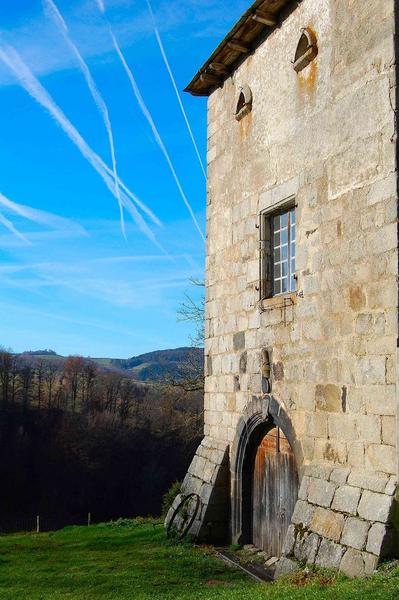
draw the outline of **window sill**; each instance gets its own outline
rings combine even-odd
[[[297,301],[297,292],[290,292],[292,293],[283,294],[275,296],[269,298],[265,298],[259,301],[259,307],[261,311],[265,311],[269,310],[287,308],[288,306],[295,305]]]

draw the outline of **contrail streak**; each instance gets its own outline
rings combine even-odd
[[[62,15],[53,0],[43,0],[45,10],[53,20],[61,32],[67,44],[76,58],[91,94],[104,123],[108,138],[110,149],[115,187],[116,195],[120,211],[120,218],[122,232],[126,240],[126,234],[123,209],[119,186],[115,153],[114,139],[107,106],[95,83],[88,66],[77,47],[71,38],[69,32],[67,25]],[[98,1],[100,7],[101,0]]]
[[[161,37],[158,29],[150,0],[146,0],[152,21],[156,38],[158,43],[159,48],[172,83],[180,108],[193,144],[196,153],[198,158],[201,169],[206,180],[207,178],[206,171],[191,127],[179,92],[169,61],[167,57]]]
[[[47,226],[60,230],[71,230],[71,228],[78,230],[83,234],[86,234],[86,230],[78,224],[70,220],[51,213],[20,204],[15,203],[1,193],[0,194],[0,204],[7,210],[35,223]]]
[[[199,233],[204,242],[206,240],[200,227],[190,204],[183,190],[167,150],[162,140],[149,111],[144,101],[132,72],[127,63],[111,29],[110,34],[112,38],[115,49],[122,63],[132,87],[134,94],[139,105],[152,130],[154,136],[159,146],[163,153],[171,171],[179,191],[184,202]]]
[[[83,156],[101,177],[109,190],[116,198],[116,194],[112,179],[112,171],[90,147],[77,130],[54,101],[48,92],[37,79],[30,70],[13,47],[4,44],[0,49],[0,58],[10,69],[14,74],[22,86],[32,98],[36,100],[53,118],[59,125],[66,135],[77,147]],[[152,231],[127,196],[131,197],[135,200],[142,210],[156,222],[159,222],[150,210],[142,203],[121,183],[121,187],[126,190],[126,194],[121,194],[123,204],[129,212],[142,232],[156,245],[160,247]]]
[[[21,240],[28,245],[32,245],[30,241],[21,233],[16,229],[12,222],[8,219],[0,212],[0,223],[5,226],[8,230]]]
[[[104,13],[105,11],[105,6],[103,0],[96,0],[98,6],[101,13]]]

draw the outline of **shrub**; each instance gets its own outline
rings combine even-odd
[[[175,481],[169,489],[163,496],[162,505],[162,516],[165,518],[175,499],[181,492],[181,485],[182,485],[180,481]]]

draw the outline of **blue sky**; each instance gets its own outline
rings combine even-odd
[[[163,154],[138,103],[111,38],[110,25],[167,150],[198,225],[205,230],[205,181],[161,55],[145,0],[57,0],[56,4],[68,27],[68,35],[83,58],[108,109],[112,127],[118,176],[162,224],[157,226],[139,207],[140,221],[134,221],[125,209],[126,240],[122,233],[113,177],[110,193],[98,157],[112,169],[110,145],[104,121],[90,93],[77,60],[43,0],[2,0],[0,8],[0,107],[1,129],[0,160],[0,344],[18,351],[50,347],[63,354],[126,357],[157,349],[189,344],[190,325],[177,322],[176,311],[186,292],[190,292],[189,277],[203,278],[204,243],[183,200]],[[155,19],[180,91],[248,5],[242,0],[153,0]],[[21,63],[29,69],[95,155],[91,164],[56,121],[26,90],[26,76],[20,74]],[[204,162],[206,145],[206,100],[184,94],[182,99]],[[15,50],[20,58],[15,68]]]

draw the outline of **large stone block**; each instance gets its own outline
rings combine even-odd
[[[310,524],[310,528],[313,532],[317,533],[323,537],[328,538],[335,541],[339,541],[341,536],[345,520],[344,515],[322,508],[317,508],[315,511]]]
[[[306,466],[306,476],[313,478],[318,478],[328,480],[330,476],[333,469],[332,465],[326,464],[317,463],[313,463]]]
[[[374,523],[370,529],[367,542],[366,550],[371,553],[382,558],[387,557],[393,557],[398,548],[395,548],[395,532],[389,527],[381,523]]]
[[[340,566],[340,570],[348,576],[351,577],[361,577],[365,575],[365,567],[362,552],[349,547],[345,553],[341,561]]]
[[[235,351],[244,350],[245,350],[245,332],[238,332],[233,335],[233,346]]]
[[[283,557],[278,561],[274,575],[275,579],[279,579],[279,578],[292,573],[300,569],[299,565],[295,561],[290,559],[286,557]]]
[[[338,488],[335,494],[332,506],[333,509],[338,511],[356,515],[356,513],[360,497],[360,489],[358,488],[347,485]]]
[[[292,516],[292,523],[306,527],[310,524],[311,520],[312,520],[315,509],[312,505],[299,499],[296,503],[293,515]]]
[[[308,491],[310,482],[313,481],[309,477],[305,475],[302,479],[298,494],[298,498],[302,500],[307,500],[308,496]]]
[[[356,377],[356,383],[361,384],[384,384],[385,382],[386,365],[385,361],[385,357],[373,356],[367,356],[365,357],[361,357],[357,360],[355,379]]]
[[[335,439],[350,441],[355,441],[357,438],[356,418],[350,415],[343,415],[333,414],[329,416],[328,423],[329,437]]]
[[[341,539],[341,543],[345,545],[349,546],[358,550],[362,550],[366,544],[367,536],[370,526],[370,522],[353,517],[349,517],[345,523]]]
[[[314,533],[305,532],[302,536],[300,535],[297,536],[294,551],[294,555],[297,560],[301,562],[314,563],[319,545],[320,541],[320,537]]]
[[[348,478],[350,472],[350,468],[342,468],[338,467],[333,469],[330,476],[330,481],[331,481],[337,484],[341,485],[345,484]]]
[[[395,447],[381,444],[371,444],[366,449],[366,468],[370,470],[381,471],[390,474],[396,473],[397,465],[397,456]]]
[[[365,576],[370,575],[374,573],[378,567],[379,557],[375,556],[372,554],[365,552],[364,551],[363,555],[365,566]]]
[[[319,506],[330,507],[336,488],[335,484],[322,479],[311,479],[308,488],[308,501]]]
[[[292,555],[295,544],[296,538],[296,530],[295,525],[291,524],[288,528],[284,541],[283,547],[282,550],[282,555],[284,556],[288,556]]]
[[[342,546],[331,541],[326,539],[322,539],[315,562],[320,566],[324,568],[333,568],[338,569],[340,565],[344,549]]]
[[[315,393],[316,409],[321,411],[332,412],[341,412],[342,408],[341,389],[336,385],[330,384],[325,385],[317,385],[316,388]]]
[[[384,474],[378,474],[368,473],[357,471],[353,471],[349,474],[348,481],[349,485],[365,489],[366,490],[377,492],[384,492],[386,486],[388,481],[388,476]]]
[[[384,523],[388,522],[391,512],[393,508],[392,497],[386,495],[365,490],[362,495],[358,508],[358,513],[360,517],[370,521],[376,521]]]

